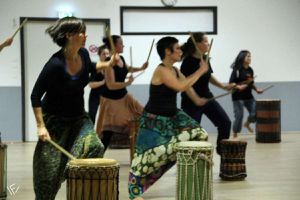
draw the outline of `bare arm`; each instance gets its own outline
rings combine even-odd
[[[177,79],[176,75],[174,73],[170,73],[170,69],[169,69],[165,67],[158,67],[155,73],[157,73],[159,77],[159,82],[160,82],[177,91],[185,91],[189,88],[204,74],[208,71],[208,67],[206,63],[202,61],[200,61],[200,63],[201,67],[197,69],[194,73],[185,78],[183,78],[184,76],[177,69],[177,73],[178,71],[180,75],[180,79]]]
[[[225,85],[217,80],[211,73],[210,80],[209,78],[210,83],[211,83],[217,87],[218,87],[225,90],[230,90],[237,85],[234,83],[227,84]]]
[[[11,37],[7,39],[1,44],[0,45],[0,50],[1,52],[3,48],[11,45],[13,41],[13,38]]]
[[[199,97],[197,93],[195,91],[193,87],[190,87],[190,88],[186,90],[186,93],[189,98],[193,101],[195,105],[200,106],[202,106],[206,104],[207,100],[206,98]]]
[[[101,61],[99,60],[96,65],[96,69],[98,73],[99,72],[104,69],[107,68],[111,67],[117,63],[120,59],[120,58],[119,54],[113,54],[110,59],[109,61]]]
[[[148,62],[146,62],[140,67],[126,66],[127,67],[129,72],[132,73],[144,70],[148,67]]]
[[[103,81],[93,81],[89,82],[89,84],[90,88],[94,89],[99,87],[105,84],[105,80],[101,80]]]
[[[114,73],[113,68],[107,68],[109,69],[105,70],[105,78],[107,86],[110,90],[113,90],[122,89],[126,87],[132,83],[134,79],[133,79],[131,75],[128,80],[129,81],[123,82],[117,82],[115,81],[115,77]]]
[[[40,140],[45,141],[47,139],[51,139],[47,129],[45,126],[45,125],[42,114],[42,108],[40,107],[33,107],[33,111],[35,116],[37,127],[37,133]]]

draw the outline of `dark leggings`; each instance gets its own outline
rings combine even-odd
[[[181,108],[194,119],[198,122],[200,123],[202,118],[202,115],[205,114],[208,118],[217,128],[218,129],[217,144],[216,150],[219,155],[221,151],[220,143],[222,139],[228,139],[230,136],[231,125],[231,121],[226,113],[219,103],[214,100],[209,102],[205,105],[197,108]]]
[[[110,143],[110,141],[113,135],[113,132],[111,131],[103,131],[102,134],[102,138],[101,140],[104,146],[104,150],[105,152],[108,147]]]

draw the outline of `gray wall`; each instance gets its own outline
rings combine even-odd
[[[263,88],[271,84],[275,86],[261,95],[254,94],[256,99],[281,99],[281,119],[282,131],[298,131],[300,130],[298,114],[300,113],[299,101],[300,95],[297,91],[300,89],[300,82],[268,82],[266,83],[256,83],[257,86]],[[22,141],[22,121],[21,112],[22,108],[21,103],[21,87],[0,87],[0,130],[2,133],[2,139],[5,141]],[[145,105],[148,99],[149,93],[149,85],[133,85],[128,88],[129,92],[142,104]],[[233,113],[231,97],[229,95],[218,100],[228,114],[231,120],[233,120]],[[216,133],[216,129],[210,121],[205,116],[201,124],[209,133]],[[215,95],[224,93],[224,91],[214,87],[210,87]],[[180,95],[178,95],[178,106],[180,106]],[[244,132],[247,130],[241,130]]]
[[[300,82],[269,82],[265,83],[256,83],[257,88],[258,87],[264,88],[272,84],[275,86],[264,93],[259,95],[252,91],[256,99],[281,99],[281,123],[282,131],[298,131],[300,130],[298,114],[300,113],[299,101],[300,95],[297,91],[298,91],[300,86]],[[128,88],[135,98],[139,100],[144,105],[147,101],[149,90],[149,85],[134,85]],[[232,102],[231,99],[231,95],[218,99],[218,101],[226,111],[232,121],[234,119]],[[212,133],[216,133],[217,131],[213,124],[205,117],[204,117],[201,124],[207,132]],[[216,96],[225,92],[213,86],[210,86],[212,91]],[[178,106],[180,106],[180,95],[178,95]],[[247,112],[245,109],[244,117],[246,120]],[[244,128],[241,132],[247,132]]]
[[[21,141],[22,139],[22,113],[21,92],[21,87],[0,87],[0,130],[2,138],[2,140],[9,141]]]

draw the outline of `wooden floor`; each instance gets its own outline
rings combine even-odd
[[[282,133],[282,143],[255,143],[255,135],[244,134],[239,137],[248,142],[246,157],[247,173],[248,177],[243,181],[235,181],[229,182],[220,180],[219,176],[219,171],[220,157],[214,154],[213,181],[213,194],[215,200],[300,200],[300,133]],[[8,199],[15,200],[33,200],[34,196],[32,180],[32,160],[35,143],[8,143],[8,186],[10,186],[15,195],[8,193]],[[174,167],[146,192],[144,196],[145,200],[175,200],[176,176],[176,167]],[[120,194],[119,199],[124,200],[128,199],[127,185],[129,166],[129,150],[108,150],[105,157],[117,159],[121,165],[120,172]],[[57,196],[56,200],[66,200],[66,186],[64,183]],[[214,143],[216,138],[216,134],[211,134],[209,140],[210,142]]]

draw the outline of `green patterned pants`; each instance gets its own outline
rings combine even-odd
[[[44,119],[47,128],[52,140],[64,148],[77,158],[99,158],[103,157],[104,149],[103,145],[93,129],[93,125],[87,114],[83,115],[82,117],[72,118],[66,118],[45,114]],[[36,200],[54,200],[57,193],[64,179],[64,173],[68,158],[49,143],[45,142],[39,140],[35,149],[33,161],[33,173],[34,189],[36,196]]]

